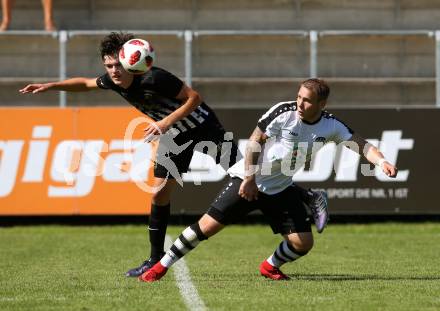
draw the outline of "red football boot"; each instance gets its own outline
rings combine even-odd
[[[159,260],[152,268],[145,272],[140,276],[139,275],[139,280],[145,282],[153,282],[158,281],[165,275],[168,270],[169,269],[161,265],[160,261]]]
[[[275,267],[271,265],[266,260],[261,263],[260,268],[260,272],[262,276],[275,280],[287,280],[290,278],[278,269],[280,268]]]

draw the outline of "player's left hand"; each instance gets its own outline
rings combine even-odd
[[[398,170],[395,166],[390,163],[386,161],[382,164],[382,170],[388,177],[395,178],[397,174]]]
[[[144,140],[147,141],[151,141],[151,137],[155,136],[159,136],[165,133],[169,128],[168,124],[163,120],[159,120],[161,121],[149,123],[148,125],[144,130]]]

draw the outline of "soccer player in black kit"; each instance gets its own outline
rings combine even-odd
[[[170,212],[170,196],[176,185],[176,172],[170,171],[170,167],[164,164],[168,163],[181,174],[187,171],[197,142],[212,142],[217,145],[215,158],[226,170],[235,163],[239,153],[236,144],[229,139],[225,140],[225,131],[212,110],[203,102],[199,94],[174,75],[165,70],[154,66],[147,72],[143,74],[135,75],[126,72],[119,61],[118,53],[124,43],[135,37],[131,34],[125,33],[111,33],[101,41],[100,50],[106,73],[98,78],[88,78],[78,77],[56,82],[52,82],[41,84],[30,84],[19,91],[23,93],[40,93],[48,90],[71,91],[86,91],[97,89],[113,90],[120,95],[137,109],[155,121],[148,124],[145,130],[145,137],[164,134],[171,134],[164,139],[160,138],[157,155],[168,158],[156,159],[154,169],[154,180],[153,189],[160,189],[152,195],[151,214],[148,227],[151,246],[151,254],[149,259],[144,262],[138,267],[127,271],[126,275],[136,277],[140,275],[162,258],[163,254],[164,241]],[[186,146],[177,151],[173,147]],[[221,148],[224,142],[228,143],[225,148]]]
[[[134,75],[124,70],[118,58],[119,51],[125,42],[134,38],[133,34],[112,32],[101,41],[100,50],[106,74],[96,78],[77,77],[61,81],[41,84],[30,84],[21,89],[21,93],[38,93],[50,90],[67,91],[87,91],[95,89],[114,90],[137,109],[155,121],[148,124],[145,130],[145,138],[160,135],[159,145],[155,160],[153,189],[158,189],[153,193],[152,200],[151,213],[148,226],[151,251],[150,258],[144,261],[140,266],[127,271],[126,276],[137,277],[149,269],[160,260],[164,253],[164,242],[170,211],[170,196],[177,183],[176,178],[187,171],[197,143],[202,142],[213,142],[216,146],[216,153],[207,152],[226,170],[234,164],[241,156],[236,145],[225,131],[212,110],[205,104],[198,93],[168,71],[154,66],[146,73]],[[311,194],[307,203],[311,208],[320,233],[323,229],[328,219],[326,200],[321,193]]]

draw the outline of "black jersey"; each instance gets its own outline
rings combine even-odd
[[[169,115],[182,105],[182,101],[175,98],[177,97],[183,85],[182,81],[174,75],[163,69],[156,67],[152,67],[149,71],[141,75],[135,75],[132,84],[126,89],[120,87],[113,83],[109,75],[105,74],[97,78],[97,86],[103,89],[111,89],[119,94],[138,110],[152,118],[153,120],[158,121]],[[171,126],[176,129],[181,133],[197,127],[208,119],[208,117],[212,117],[213,113],[209,107],[203,102],[198,108],[186,117]]]

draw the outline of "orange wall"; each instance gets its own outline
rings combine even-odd
[[[141,190],[133,181],[129,174],[134,165],[145,173],[145,178],[137,177],[138,182],[145,183],[152,177],[151,162],[151,145],[139,144],[139,149],[129,149],[125,155],[136,155],[137,163],[132,163],[130,159],[123,160],[123,146],[121,146],[127,126],[131,121],[141,115],[132,108],[1,108],[0,113],[0,215],[58,215],[87,214],[91,215],[108,214],[142,214],[149,213],[151,195]],[[136,127],[133,138],[141,140],[144,124]],[[62,178],[66,174],[73,174],[73,179],[69,182]],[[67,148],[69,141],[78,148]],[[57,167],[70,168],[59,171]],[[90,148],[90,152],[86,153],[86,148]]]

